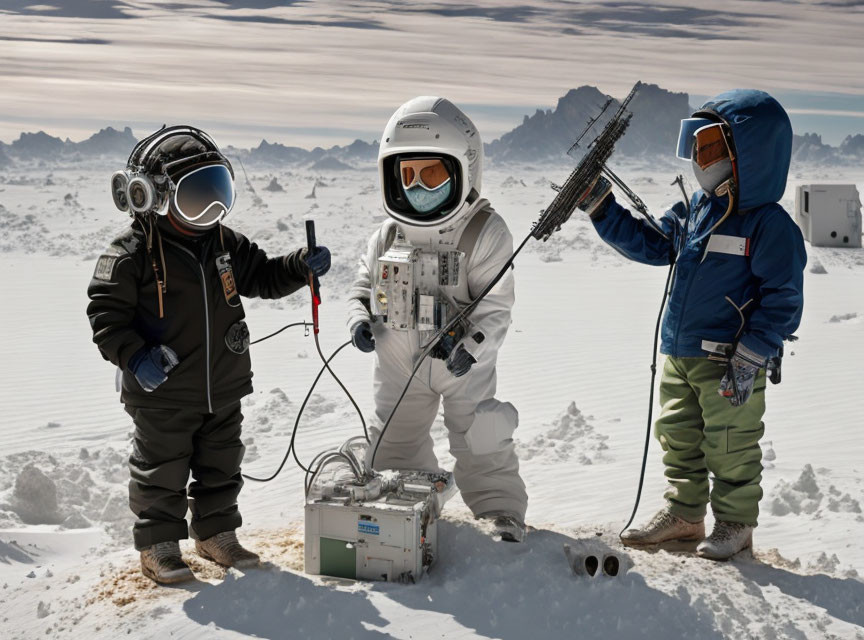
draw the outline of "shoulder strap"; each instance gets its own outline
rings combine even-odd
[[[379,230],[378,243],[378,257],[379,257],[389,250],[395,240],[398,231],[398,227],[395,221],[391,220],[387,220]]]
[[[457,250],[464,254],[464,264],[467,265],[473,252],[480,234],[491,216],[492,212],[488,208],[484,208],[474,214],[463,231],[458,243]]]

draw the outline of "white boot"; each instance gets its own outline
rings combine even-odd
[[[755,527],[744,524],[727,522],[717,520],[710,536],[703,541],[697,548],[697,554],[702,557],[717,560],[726,560],[741,551],[752,547],[752,534]]]

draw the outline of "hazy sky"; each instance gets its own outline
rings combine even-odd
[[[620,98],[637,79],[691,94],[691,103],[732,87],[756,87],[774,93],[789,110],[797,132],[817,131],[835,145],[848,133],[864,133],[864,0],[693,2],[689,0],[590,2],[559,0],[489,0],[412,2],[344,0],[72,0],[0,1],[0,140],[11,141],[19,132],[40,130],[77,140],[106,125],[130,125],[140,135],[163,123],[189,122],[210,129],[219,142],[250,146],[263,138],[301,146],[325,145],[377,138],[391,112],[406,99],[421,94],[445,95],[463,107],[477,122],[487,142],[513,127],[537,108],[550,108],[569,89],[587,83]]]

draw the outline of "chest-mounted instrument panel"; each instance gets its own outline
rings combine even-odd
[[[456,310],[452,297],[460,283],[461,272],[464,255],[461,251],[452,250],[432,252],[410,245],[401,235],[397,235],[395,242],[377,261],[373,281],[373,290],[371,300],[372,313],[383,320],[388,327],[397,330],[435,331],[445,326]]]

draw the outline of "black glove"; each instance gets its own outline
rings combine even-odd
[[[371,326],[369,322],[361,321],[354,325],[352,332],[352,342],[355,347],[362,352],[367,353],[374,351],[375,347],[375,340],[371,330]]]
[[[451,354],[447,360],[447,369],[456,377],[460,377],[466,374],[477,361],[465,348],[464,344],[460,344]]]
[[[177,355],[172,349],[163,345],[150,347],[142,347],[128,361],[127,367],[132,373],[144,391],[152,392],[167,380],[167,374],[180,363]]]
[[[329,270],[331,266],[331,255],[329,249],[324,246],[316,246],[310,254],[308,249],[304,249],[301,255],[301,259],[316,278],[325,275]]]
[[[729,360],[726,373],[720,383],[718,393],[722,396],[728,398],[732,406],[738,407],[744,405],[751,397],[756,378],[760,369],[766,366],[766,360],[751,350],[739,343]]]
[[[464,335],[465,331],[461,324],[457,324],[454,328],[449,331],[442,336],[431,350],[430,356],[437,359],[447,360],[453,350],[460,341]]]

